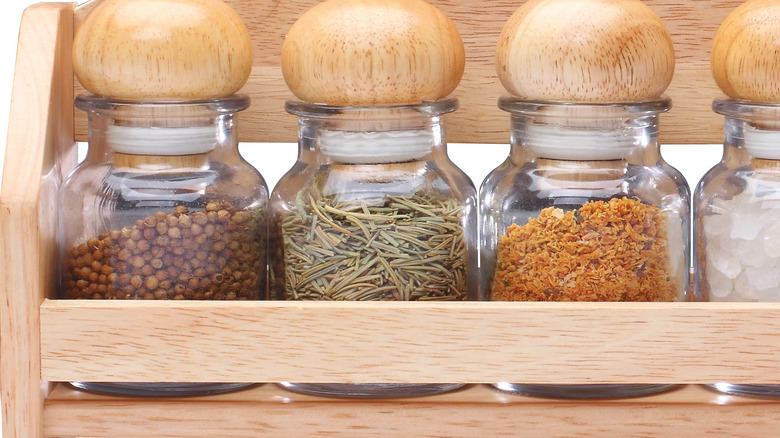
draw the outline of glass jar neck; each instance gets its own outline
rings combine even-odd
[[[237,150],[238,140],[234,113],[248,107],[249,99],[245,96],[232,96],[228,98],[193,102],[121,102],[88,96],[78,96],[75,106],[89,113],[89,158],[104,158],[113,162],[115,167],[148,171],[162,171],[167,169],[200,167],[206,164],[209,156],[215,152],[227,149]]]
[[[727,98],[721,98],[713,101],[713,110],[717,113],[725,116],[724,129],[724,154],[723,161],[748,162],[752,160],[761,160],[757,164],[763,167],[771,164],[765,161],[780,160],[780,104],[763,104]]]
[[[386,107],[338,107],[291,101],[286,104],[287,111],[299,117],[299,144],[301,159],[307,153],[315,153],[319,162],[340,165],[366,165],[402,163],[425,160],[435,152],[445,150],[446,144],[443,115],[457,109],[457,100],[452,98],[439,101],[413,105]]]
[[[588,161],[633,160],[644,163],[661,160],[658,138],[658,115],[670,109],[670,100],[666,98],[645,102],[618,104],[581,104],[528,101],[511,97],[504,97],[499,100],[499,107],[511,113],[511,131],[512,155],[517,159],[523,155],[525,159],[540,158],[555,160]]]

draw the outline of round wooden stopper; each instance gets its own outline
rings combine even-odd
[[[300,17],[287,34],[282,49],[282,69],[285,81],[292,92],[303,101],[332,105],[355,106],[381,106],[418,103],[442,98],[450,94],[457,86],[463,74],[465,62],[464,49],[460,35],[452,22],[437,8],[422,0],[328,0],[315,6]]]
[[[73,47],[74,70],[78,79],[86,89],[96,95],[128,100],[195,100],[228,96],[239,90],[248,79],[252,66],[252,48],[248,32],[238,15],[221,0],[106,0],[98,5],[87,17],[75,35]]]
[[[711,67],[716,83],[725,94],[733,98],[768,103],[780,103],[780,3],[775,0],[749,0],[735,9],[722,23],[714,39],[711,54]]]
[[[647,100],[660,96],[668,86],[673,76],[675,59],[671,38],[660,18],[647,6],[638,0],[530,0],[518,9],[509,19],[499,37],[496,57],[498,77],[506,89],[513,95],[530,100],[583,102],[627,102]]]

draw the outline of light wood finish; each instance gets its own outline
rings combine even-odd
[[[153,99],[172,100],[205,99],[232,95],[246,83],[252,69],[252,44],[247,30],[239,16],[223,2],[214,0],[116,0],[106,2],[83,22],[74,37],[73,52],[74,71],[80,82],[94,94],[128,100],[148,100]]]
[[[462,39],[453,22],[438,8],[423,0],[326,0],[303,14],[288,31],[282,47],[281,62],[283,76],[292,93],[302,100],[340,106],[382,106],[416,104],[445,98],[452,93],[459,83],[464,71],[465,57]]]
[[[721,377],[735,382],[778,383],[780,363],[776,346],[780,308],[777,304],[574,304],[557,307],[543,303],[341,303],[134,303],[43,300],[53,295],[56,251],[57,186],[75,162],[70,54],[72,3],[35,5],[26,12],[22,23],[0,206],[0,358],[4,437],[33,438],[52,436],[136,437],[189,435],[211,437],[333,435],[459,436],[472,435],[584,436],[774,436],[780,424],[780,404],[771,401],[718,396],[697,388],[650,398],[585,403],[542,400],[500,395],[481,387],[446,395],[399,401],[346,401],[293,396],[266,385],[250,392],[190,399],[112,399],[55,388],[43,408],[47,380],[115,377],[119,380],[234,379],[233,369],[240,379],[283,377],[303,381],[329,377],[346,382],[358,378],[433,381],[444,377],[475,382],[515,377],[531,382],[698,382]],[[737,1],[701,0],[676,3],[661,1],[647,2],[666,19],[683,60],[675,75],[689,85],[671,90],[699,98],[677,102],[697,109],[666,118],[700,142],[721,129],[705,109],[715,93],[707,65],[708,37]],[[502,21],[517,5],[507,1],[441,1],[441,6],[454,19],[472,52],[466,75],[472,88],[461,88],[464,105],[471,107],[453,127],[460,139],[506,138],[506,117],[490,109],[499,93],[489,52]],[[248,22],[256,50],[254,75],[246,89],[257,96],[272,94],[274,99],[257,99],[244,127],[256,127],[251,139],[293,139],[293,118],[276,114],[285,96],[277,61],[282,33],[305,5],[298,1],[233,1],[233,5]],[[351,330],[360,336],[346,344],[342,332]],[[92,4],[78,8],[77,24]],[[490,96],[482,107],[470,105]],[[477,136],[463,136],[480,126]],[[175,362],[175,369],[158,370]]]
[[[110,397],[81,393],[60,385],[46,402],[45,432],[51,436],[114,437],[161,437],[226,438],[339,436],[344,437],[617,437],[712,437],[775,438],[780,427],[780,401],[723,396],[699,386],[691,386],[649,397],[622,400],[572,401],[525,397],[498,392],[485,386],[473,386],[457,392],[429,397],[377,400],[373,401],[317,398],[288,392],[274,385],[265,385],[241,392],[204,398],[151,400]]]
[[[780,29],[777,25],[780,14],[780,4],[771,0],[749,0],[731,13],[723,22],[714,39],[711,60],[713,74],[716,82],[724,93],[734,98],[762,102],[780,103],[780,78],[777,73],[780,61]]]
[[[64,169],[73,163],[72,79],[69,45],[72,40],[72,4],[55,4],[42,4],[26,9],[22,19],[14,76],[0,208],[0,239],[2,243],[0,269],[0,383],[3,412],[3,434],[8,437],[36,438],[42,436],[42,409],[47,385],[40,381],[39,305],[55,284],[55,272],[51,267],[56,263],[57,227],[57,193]]]
[[[677,61],[674,78],[667,93],[673,100],[673,109],[661,119],[661,141],[665,143],[705,144],[722,142],[723,118],[710,111],[711,100],[721,94],[716,86],[709,69],[709,56],[711,43],[720,23],[742,0],[646,0],[647,4],[661,17],[672,35]],[[524,2],[520,0],[430,0],[453,20],[463,38],[466,52],[466,65],[463,80],[453,94],[460,99],[461,109],[446,117],[449,142],[508,144],[509,140],[509,116],[496,108],[497,97],[507,94],[497,79],[494,56],[499,33],[510,16]],[[285,35],[296,19],[320,0],[226,0],[243,18],[252,39],[254,50],[254,66],[249,81],[241,91],[251,95],[253,103],[249,110],[240,114],[242,141],[267,142],[295,142],[297,133],[296,118],[284,112],[282,102],[293,97],[283,81],[280,63],[281,46]],[[86,119],[80,110],[77,114],[76,134],[79,141],[86,141]],[[76,12],[77,26],[93,6],[93,1],[79,7]],[[79,85],[76,92],[84,92]]]
[[[489,382],[506,381],[544,383],[709,383],[719,381],[739,383],[780,383],[780,351],[776,348],[780,322],[780,303],[603,303],[483,302],[461,303],[301,302],[138,302],[49,300],[41,306],[42,374],[47,380],[140,381],[353,382]]]
[[[499,80],[511,94],[528,99],[592,103],[597,102],[632,102],[655,99],[661,96],[671,82],[675,63],[674,48],[668,31],[658,15],[640,0],[532,0],[527,2],[512,15],[499,36],[496,61]],[[563,40],[560,35],[577,35]]]

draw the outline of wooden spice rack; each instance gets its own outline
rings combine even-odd
[[[53,301],[57,258],[57,192],[62,179],[76,164],[75,142],[86,140],[85,120],[72,107],[75,86],[69,57],[73,31],[96,2],[77,7],[71,3],[47,3],[30,7],[24,14],[19,41],[0,209],[0,331],[0,387],[2,391],[4,437],[33,438],[46,436],[115,437],[398,436],[724,436],[775,437],[780,429],[780,401],[721,395],[696,384],[728,381],[738,383],[780,383],[779,304],[701,303],[405,303],[161,302]],[[662,140],[668,143],[719,143],[722,120],[708,109],[712,98],[719,94],[709,74],[708,56],[711,40],[720,22],[740,1],[651,1],[646,2],[664,18],[675,40],[679,65],[669,94],[676,106],[663,120]],[[464,34],[468,57],[465,79],[457,91],[463,108],[450,117],[449,141],[478,143],[507,142],[508,117],[495,108],[495,99],[503,93],[493,71],[493,50],[500,28],[521,1],[436,0]],[[316,0],[230,0],[254,36],[255,68],[244,91],[253,96],[253,107],[242,116],[242,141],[295,141],[295,118],[282,112],[282,102],[288,95],[278,65],[283,32]],[[409,399],[365,400],[328,399],[292,394],[270,383],[232,394],[190,398],[140,398],[103,396],[79,392],[55,381],[137,381],[464,382],[474,384],[454,393]],[[624,400],[582,401],[551,400],[504,394],[478,384],[505,380],[534,383],[678,383],[688,385],[660,395]]]

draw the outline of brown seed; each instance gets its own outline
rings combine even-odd
[[[137,249],[140,251],[145,252],[149,251],[149,250],[151,246],[148,240],[143,239],[137,242]]]
[[[158,258],[155,258],[150,261],[150,266],[157,270],[161,269],[164,265],[163,261],[162,260]]]
[[[234,223],[239,224],[241,224],[249,220],[250,216],[249,212],[243,211],[237,211],[233,216],[232,218]]]
[[[180,228],[176,227],[173,227],[168,229],[168,236],[174,239],[178,239],[181,238],[181,232]]]
[[[161,234],[166,234],[168,229],[168,226],[166,222],[158,222],[155,227],[158,233],[158,234],[163,235]]]
[[[154,274],[154,268],[151,266],[145,263],[141,269],[141,274],[144,276],[149,276]]]
[[[130,285],[131,285],[136,288],[140,287],[143,283],[143,281],[140,275],[133,275],[130,280]]]
[[[174,209],[174,214],[179,215],[185,214],[189,212],[189,209],[185,206],[181,205],[177,205]]]
[[[206,213],[202,211],[199,211],[192,214],[192,219],[195,224],[201,226],[203,226],[208,223],[208,218]]]
[[[132,258],[131,263],[135,268],[140,268],[144,266],[145,262],[144,258],[141,256],[137,255]]]
[[[168,275],[166,271],[162,270],[159,270],[154,274],[157,279],[161,281],[166,280],[168,277]]]
[[[207,203],[206,207],[206,211],[209,212],[215,212],[220,209],[220,204],[216,202],[212,201],[212,202]]]
[[[134,252],[137,248],[137,243],[135,240],[129,239],[124,243],[125,248]]]
[[[187,214],[182,214],[178,219],[178,223],[180,227],[185,228],[190,228],[192,224],[192,220],[191,220],[190,216],[186,215]]]
[[[159,284],[159,280],[154,276],[149,276],[148,278],[147,276],[145,283],[145,287],[151,291],[155,290],[158,288]]]
[[[179,221],[178,217],[172,214],[169,214],[166,218],[166,223],[169,228],[172,227],[176,227],[179,225]]]
[[[130,239],[131,239],[137,242],[138,241],[142,238],[143,233],[139,230],[136,228],[137,229],[133,229],[130,234]]]

